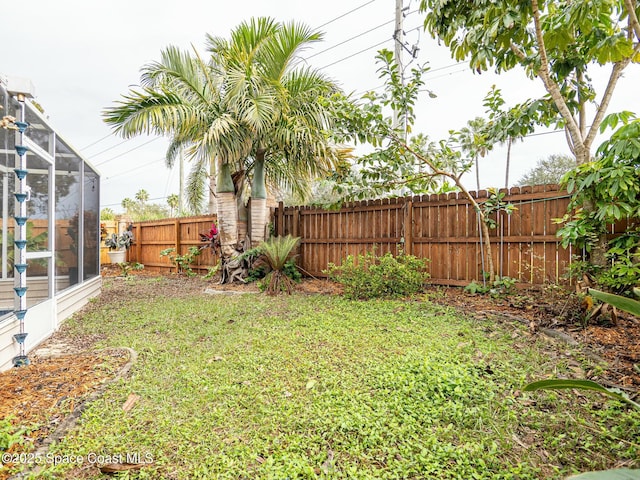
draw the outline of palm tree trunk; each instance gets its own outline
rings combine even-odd
[[[211,160],[210,164],[209,185],[209,190],[208,213],[210,214],[217,213],[217,208],[218,208],[216,195],[217,187],[216,162]]]
[[[254,166],[253,179],[251,191],[251,243],[253,248],[265,240],[266,215],[266,199],[267,195],[265,181],[265,167],[264,152],[258,151]]]
[[[239,242],[243,243],[247,235],[248,219],[248,212],[247,207],[244,203],[241,195],[237,195],[238,225],[237,223],[238,232],[238,236]]]
[[[237,228],[238,216],[237,206],[234,187],[230,172],[230,165],[225,162],[221,162],[218,172],[217,189],[217,218],[218,222],[221,248],[221,252],[223,259],[231,257],[236,250],[236,246],[238,242],[238,232]]]

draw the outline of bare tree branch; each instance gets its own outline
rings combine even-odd
[[[516,45],[511,41],[510,44],[510,48],[515,55],[521,60],[525,60],[526,56],[524,52]]]
[[[585,148],[589,149],[597,134],[600,125],[603,120],[614,91],[617,83],[622,74],[623,70],[628,66],[632,58],[640,52],[640,42],[635,46],[633,54],[626,59],[619,62],[615,63],[613,68],[603,96],[591,125],[589,132],[584,142]]]
[[[537,0],[532,0],[532,8],[534,21],[536,40],[539,50],[541,65],[538,75],[543,82],[545,88],[552,98],[561,115],[564,119],[566,123],[566,127],[572,140],[576,157],[578,163],[582,163],[588,161],[588,152],[585,148],[579,127],[572,115],[566,103],[558,85],[553,80],[550,75],[548,58],[542,32],[539,6]]]
[[[452,179],[461,192],[467,199],[479,216],[480,220],[480,227],[487,246],[486,253],[487,265],[489,272],[489,281],[492,282],[495,280],[495,270],[491,248],[490,232],[486,221],[486,217],[478,202],[465,187],[461,182],[459,177],[452,173],[440,169],[427,157],[414,150],[401,139],[391,133],[390,138],[399,144],[416,158],[427,165],[432,171],[431,176],[443,176]]]
[[[635,0],[624,0],[625,7],[629,16],[629,25],[635,33],[636,37],[640,42],[640,23],[636,14],[635,7]]]

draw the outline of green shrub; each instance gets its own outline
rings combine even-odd
[[[426,271],[426,261],[411,255],[407,255],[402,252],[395,258],[390,252],[382,256],[375,256],[375,250],[356,257],[349,255],[340,266],[330,263],[328,269],[324,271],[331,279],[341,284],[344,288],[344,297],[352,299],[393,298],[409,296],[422,290],[424,281],[429,277]]]
[[[514,290],[517,280],[506,276],[501,277],[497,275],[493,282],[487,282],[483,284],[472,280],[472,282],[464,288],[464,291],[472,295],[481,294],[489,294],[492,296],[497,297],[502,295],[506,295],[514,293]]]
[[[192,265],[201,253],[200,248],[193,246],[188,249],[187,253],[181,255],[177,254],[175,248],[171,248],[165,249],[160,252],[160,256],[168,256],[171,263],[173,263],[176,268],[176,273],[181,274],[185,274],[191,278],[197,274],[193,272]]]

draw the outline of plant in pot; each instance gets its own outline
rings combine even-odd
[[[113,234],[105,240],[105,244],[109,249],[108,254],[112,263],[116,264],[126,262],[126,250],[130,247],[133,240],[133,234],[129,229],[119,235]]]

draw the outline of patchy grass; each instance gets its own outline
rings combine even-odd
[[[574,370],[587,365],[515,326],[467,319],[456,311],[420,301],[349,301],[337,297],[297,295],[275,298],[252,294],[203,296],[175,299],[166,297],[151,301],[131,300],[94,307],[69,322],[70,333],[105,338],[99,346],[131,346],[140,354],[130,378],[110,387],[102,398],[88,407],[78,427],[51,451],[56,454],[108,461],[134,455],[153,462],[127,478],[180,479],[205,478],[234,479],[334,478],[365,479],[521,479],[562,478],[570,473],[619,465],[638,466],[640,415],[595,394],[546,393],[523,395],[519,390],[527,381],[553,375],[575,376]],[[64,470],[69,478],[100,477],[95,464],[80,464],[49,465],[47,471],[58,478]],[[130,412],[121,408],[131,392],[142,397]]]

